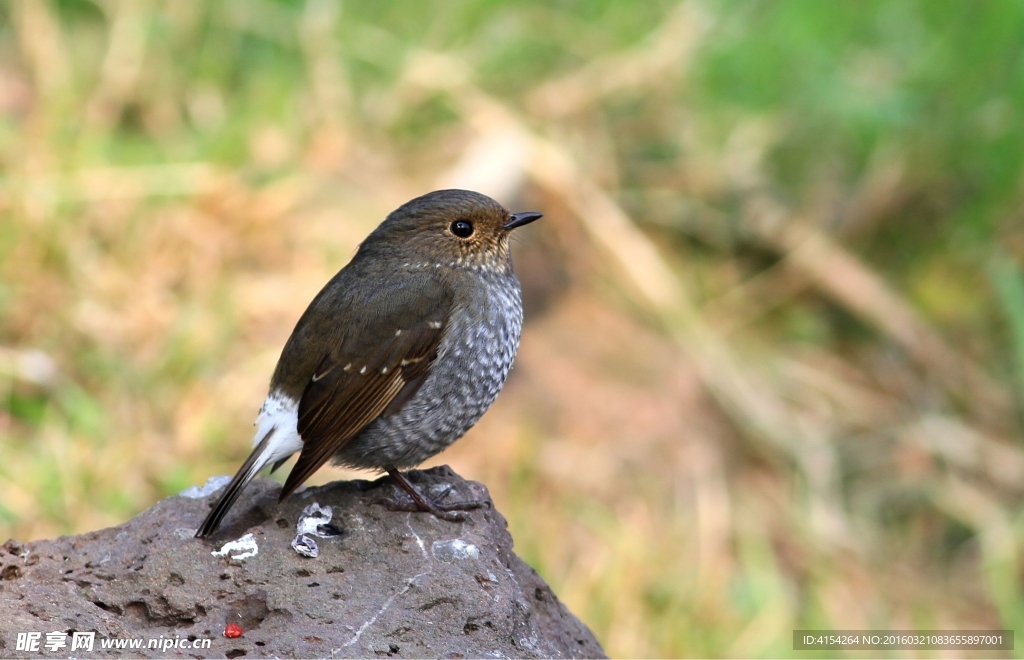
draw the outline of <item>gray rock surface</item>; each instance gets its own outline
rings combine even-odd
[[[120,526],[81,535],[26,543],[10,540],[0,548],[0,657],[431,657],[606,657],[591,632],[565,608],[540,577],[514,554],[504,518],[491,507],[472,511],[463,523],[444,522],[422,513],[395,512],[373,502],[381,497],[400,498],[399,490],[389,479],[335,483],[302,491],[277,505],[278,484],[261,478],[250,485],[215,538],[205,542],[191,537],[213,501],[212,488],[197,489],[166,499]],[[451,500],[490,499],[485,488],[443,467],[410,474],[412,480],[435,495],[452,485]],[[319,552],[313,559],[292,549],[302,511],[314,503],[325,507],[333,527],[319,527],[328,538],[307,534]],[[247,551],[243,548],[215,557],[212,553],[250,533],[258,553],[245,558],[231,558]],[[42,632],[38,651],[18,650],[18,633]],[[96,632],[93,650],[71,649],[74,632]],[[103,649],[104,640],[141,640],[141,649]],[[49,652],[45,646],[50,632],[67,633],[66,645]],[[227,624],[238,624],[242,637],[224,637]],[[151,639],[175,649],[146,648]],[[210,648],[181,648],[198,643]]]

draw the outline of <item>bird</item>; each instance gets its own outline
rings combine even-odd
[[[294,453],[300,454],[282,487],[278,502],[282,502],[328,460],[345,467],[386,472],[413,499],[410,505],[388,500],[393,509],[425,511],[445,520],[464,520],[461,511],[481,506],[482,502],[440,503],[421,493],[401,472],[435,456],[465,434],[491,406],[505,382],[518,349],[523,319],[521,289],[510,258],[510,233],[542,217],[540,212],[512,213],[495,200],[476,191],[437,190],[408,201],[391,213],[360,245],[352,259],[314,297],[287,340],[270,381],[268,394],[256,418],[252,450],[195,533],[205,539],[215,532],[247,484],[268,464],[274,472]]]

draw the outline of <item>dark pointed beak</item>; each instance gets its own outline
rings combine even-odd
[[[524,212],[520,213],[512,214],[510,219],[504,226],[504,230],[511,230],[528,224],[544,216],[543,214],[538,212]]]

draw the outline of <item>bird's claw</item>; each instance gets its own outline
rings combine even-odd
[[[373,502],[380,505],[392,511],[415,512],[425,511],[418,504],[410,499],[405,501],[399,501],[389,498],[379,498]],[[466,518],[465,514],[445,510],[436,506],[431,509],[425,509],[429,513],[440,519],[452,522],[464,522]]]
[[[463,522],[467,519],[463,512],[491,506],[491,502],[478,500],[461,502],[445,503],[438,502],[451,492],[452,488],[449,486],[436,500],[424,498],[425,502],[417,502],[411,498],[398,500],[384,497],[374,500],[374,504],[379,504],[392,511],[417,512],[428,512],[440,519],[452,522]]]

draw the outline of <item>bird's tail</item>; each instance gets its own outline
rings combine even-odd
[[[220,497],[195,534],[195,538],[205,538],[214,533],[245,487],[249,483],[271,458],[269,448],[271,439],[276,431],[276,427],[272,427],[260,441],[234,476]]]

